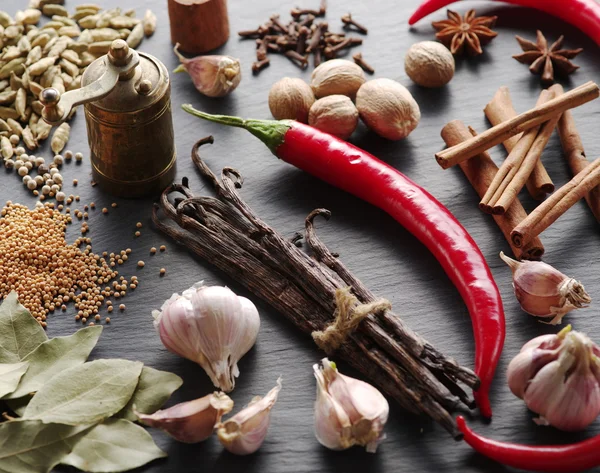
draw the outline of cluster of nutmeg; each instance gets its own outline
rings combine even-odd
[[[357,127],[359,117],[373,131],[386,139],[399,140],[408,136],[418,125],[420,118],[419,106],[410,93],[404,86],[394,80],[383,78],[366,81],[363,69],[351,61],[340,59],[333,59],[323,63],[313,71],[310,85],[298,78],[283,78],[273,85],[269,93],[269,108],[275,119],[292,119],[304,123],[345,140],[349,138]]]
[[[219,440],[228,451],[241,455],[251,454],[260,448],[265,439],[270,422],[270,413],[281,389],[281,378],[277,380],[277,385],[264,397],[254,397],[249,405],[225,421],[220,418],[233,409],[234,402],[225,392],[231,392],[239,375],[237,363],[255,344],[260,324],[259,312],[251,301],[234,293],[226,287],[207,287],[199,283],[180,294],[175,294],[165,302],[160,311],[154,311],[155,324],[162,342],[169,351],[198,363],[207,373],[215,386],[224,392],[215,392],[196,400],[185,402],[149,415],[136,413],[144,424],[162,429],[181,442],[194,443],[206,440],[215,430]],[[364,382],[341,374],[334,363],[325,358],[313,367],[317,383],[317,399],[315,405],[315,433],[319,442],[328,448],[342,450],[356,445],[365,446],[368,452],[374,452],[383,437],[383,429],[388,417],[389,406],[382,394],[374,387]]]

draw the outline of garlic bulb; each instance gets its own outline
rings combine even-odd
[[[179,43],[178,42],[173,50],[182,63],[172,72],[180,72],[187,71],[192,79],[194,85],[199,92],[210,97],[222,97],[233,91],[239,84],[241,80],[241,69],[239,60],[229,56],[216,55],[198,56],[191,59],[186,58],[178,52]]]
[[[537,261],[517,261],[506,256],[501,251],[500,256],[510,268],[513,275],[513,286],[516,297],[524,311],[534,316],[541,317],[553,317],[549,324],[560,324],[563,318],[569,311],[587,306],[592,300],[581,283],[572,278],[568,277],[551,266],[545,263]]]
[[[232,410],[233,402],[227,395],[221,392],[216,392],[192,401],[178,404],[165,410],[160,410],[151,415],[141,414],[134,410],[140,421],[145,425],[162,429],[178,441],[186,443],[196,443],[205,440],[212,435],[216,424],[220,422],[222,416]]]
[[[389,406],[382,394],[374,387],[362,381],[340,374],[335,364],[324,358],[320,363],[313,366],[315,376],[317,380],[317,399],[315,405],[315,433],[318,441],[324,446],[333,450],[343,450],[356,445],[365,446],[367,451],[371,453],[375,452],[379,443],[384,439],[383,429],[388,418]]]
[[[260,321],[257,309],[251,301],[234,293],[229,288],[216,286],[206,287],[200,282],[183,292],[181,296],[175,294],[163,304],[161,311],[153,311],[154,323],[166,348],[176,354],[200,364],[207,373],[215,386],[226,392],[232,391],[239,373],[237,363],[255,343],[259,329]]]
[[[556,335],[546,335],[538,337],[525,344],[518,355],[510,362],[507,375],[509,387],[514,394],[525,401],[528,408],[541,415],[535,420],[538,424],[551,425],[564,431],[574,431],[583,429],[593,422],[600,413],[600,348],[596,345],[584,334],[572,330],[569,325]]]
[[[219,440],[229,452],[239,455],[245,455],[253,453],[259,449],[267,435],[268,428],[270,424],[270,412],[278,398],[278,394],[282,387],[281,378],[279,378],[275,387],[263,398],[259,396],[253,398],[249,405],[229,419],[222,423],[216,426]]]

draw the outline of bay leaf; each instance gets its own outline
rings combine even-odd
[[[18,362],[20,363],[4,364],[0,364],[0,398],[4,395],[12,393],[17,387],[23,375],[27,370],[29,366],[29,362]]]
[[[29,369],[15,391],[5,397],[9,399],[18,398],[40,389],[46,381],[73,366],[84,363],[95,346],[102,331],[102,326],[91,326],[79,330],[72,335],[63,337],[55,337],[41,344],[24,359],[30,363]]]
[[[183,381],[180,377],[175,374],[169,372],[157,370],[150,367],[144,366],[141,373],[136,389],[132,397],[124,409],[117,414],[117,417],[124,418],[132,421],[136,421],[137,417],[133,411],[134,404],[138,411],[145,414],[151,414],[162,407],[164,403],[168,400],[172,393],[182,385]]]
[[[27,395],[22,397],[14,399],[10,399],[4,400],[13,413],[20,417],[22,417],[28,404],[34,395]]]
[[[48,338],[43,328],[18,301],[16,292],[12,291],[4,300],[0,306],[0,363],[14,363],[23,361],[26,356],[38,347],[41,343],[45,342]]]
[[[118,412],[128,403],[137,385],[143,363],[119,359],[109,359],[89,362],[68,369],[57,375],[43,385],[34,396],[26,408],[23,418],[41,420],[46,423],[56,422],[69,425],[92,424],[100,422]]]
[[[110,418],[97,425],[80,437],[67,441],[72,445],[73,449],[71,453],[61,460],[61,464],[70,465],[89,473],[121,472],[142,466],[155,459],[162,458],[168,456],[154,442],[150,434],[142,427],[130,421],[123,419]]]
[[[70,440],[74,442],[78,435],[84,433],[90,426],[70,426],[58,424],[45,424],[38,420],[18,420],[0,423],[0,473],[47,473],[65,457],[72,449],[72,445],[66,441]]]

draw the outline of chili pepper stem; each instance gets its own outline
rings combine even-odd
[[[276,150],[284,141],[285,135],[291,126],[291,121],[283,120],[280,121],[272,120],[243,119],[239,117],[222,115],[213,115],[197,110],[190,104],[183,104],[182,109],[188,113],[200,118],[213,122],[229,126],[237,127],[245,129],[262,141],[276,155]]]
[[[183,64],[181,64],[171,72],[175,73],[186,72],[188,72]]]

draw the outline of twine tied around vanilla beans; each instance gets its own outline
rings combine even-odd
[[[313,331],[312,336],[316,344],[328,354],[332,354],[346,339],[358,326],[365,317],[371,313],[375,313],[391,309],[391,303],[386,299],[379,299],[371,303],[363,304],[351,293],[351,287],[336,289],[335,295],[336,309],[334,313],[334,322],[327,326],[325,330],[321,331]]]

